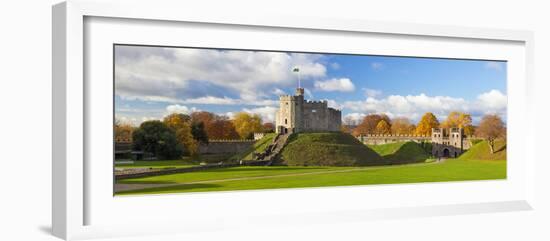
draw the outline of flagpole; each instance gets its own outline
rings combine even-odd
[[[301,75],[299,69],[298,72],[298,88],[301,88]]]

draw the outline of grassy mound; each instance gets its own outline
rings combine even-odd
[[[468,150],[459,157],[459,159],[464,160],[506,160],[506,140],[497,140],[494,147],[495,153],[491,154],[489,145],[488,145],[487,141],[481,141],[474,145]]]
[[[408,163],[423,162],[429,158],[429,154],[422,145],[415,142],[396,142],[398,143],[393,143],[378,145],[370,145],[369,147],[382,156],[383,159],[391,164],[403,164]]]
[[[263,138],[256,141],[254,145],[244,152],[242,153],[237,154],[231,157],[230,160],[253,160],[253,153],[260,153],[264,151],[273,141],[276,135],[276,133],[266,133]]]
[[[352,136],[348,134],[337,132],[325,132],[321,133],[298,133],[290,136],[286,145],[282,152],[282,157],[283,163],[292,166],[353,166],[380,165],[388,164],[378,154]]]

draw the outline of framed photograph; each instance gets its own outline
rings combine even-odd
[[[523,210],[532,209],[535,160],[533,130],[529,121],[532,65],[532,32],[522,31],[331,19],[315,19],[254,14],[247,16],[211,16],[176,1],[159,7],[151,3],[138,3],[70,1],[53,6],[53,105],[53,231],[56,236],[67,239],[187,232],[272,225],[298,225],[302,223],[331,223],[344,221]]]

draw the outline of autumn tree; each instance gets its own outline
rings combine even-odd
[[[381,134],[386,135],[391,133],[391,128],[387,121],[383,119],[379,121],[376,127],[376,132],[377,134]]]
[[[474,131],[474,127],[472,125],[472,119],[470,114],[465,113],[461,112],[454,111],[449,113],[448,117],[441,123],[441,127],[446,128],[461,128],[464,130],[464,134],[468,136],[472,135]]]
[[[163,119],[163,123],[175,132],[177,139],[182,146],[188,151],[191,156],[194,156],[198,154],[198,143],[193,137],[191,130],[191,125],[190,121],[191,119],[188,115],[175,113],[167,116]]]
[[[208,143],[209,138],[206,132],[204,122],[192,122],[191,125],[191,132],[194,139],[199,143]]]
[[[239,136],[232,121],[228,120],[227,118],[217,117],[217,118],[206,126],[206,132],[210,140],[211,139],[237,139],[240,137]]]
[[[249,139],[253,138],[253,133],[258,132],[262,132],[262,122],[261,117],[257,114],[251,114],[244,112],[240,112],[235,115],[235,116],[233,120],[233,123],[237,132],[242,139]]]
[[[275,131],[275,127],[273,123],[269,122],[262,124],[263,132],[266,133],[273,133]]]
[[[152,121],[144,121],[133,133],[133,150],[140,150],[145,152],[152,153],[159,159],[165,159],[180,158],[182,153],[182,147],[178,141],[175,132],[165,124],[157,119]]]
[[[436,128],[439,127],[439,122],[434,114],[430,112],[426,112],[422,117],[416,128],[415,133],[418,135],[431,135],[432,131],[432,128]]]
[[[365,116],[362,122],[354,129],[353,134],[353,135],[357,136],[361,135],[372,134],[376,133],[376,127],[381,120],[385,120],[387,124],[391,126],[391,121],[389,117],[387,115],[383,114],[370,114],[366,116]]]
[[[397,135],[404,135],[413,134],[415,130],[415,126],[411,123],[409,119],[405,117],[397,117],[399,118],[394,118],[392,121],[391,129],[391,133]]]
[[[210,123],[216,119],[216,115],[213,113],[205,111],[199,111],[191,113],[191,122],[196,123],[200,123],[201,121],[205,125],[209,123]]]
[[[114,129],[115,137],[115,141],[120,142],[132,142],[132,135],[134,131],[136,128],[128,123],[124,123],[118,120],[115,121]]]
[[[501,138],[505,136],[506,129],[504,123],[498,115],[484,115],[479,125],[476,130],[476,135],[485,139],[489,145],[491,153],[494,153],[494,143],[496,139]]]

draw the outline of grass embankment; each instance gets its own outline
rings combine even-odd
[[[426,161],[430,156],[423,147],[419,144],[415,142],[396,142],[398,143],[393,143],[378,145],[369,145],[369,147],[381,156],[383,160],[384,160],[390,164],[400,164],[422,162]]]
[[[260,153],[264,151],[273,141],[277,134],[275,133],[266,133],[263,138],[260,139],[256,141],[252,147],[248,148],[245,152],[233,155],[230,159],[231,160],[253,160],[253,154],[256,153]]]
[[[480,141],[475,144],[468,150],[457,159],[466,160],[506,160],[507,157],[506,152],[506,140],[496,140],[494,147],[495,152],[493,153],[490,152],[490,148],[487,141]]]
[[[118,194],[142,194],[196,192],[285,188],[320,187],[354,185],[412,183],[454,181],[506,179],[506,161],[487,161],[450,159],[442,163],[419,164],[409,165],[377,167],[349,167],[345,168],[339,167],[240,167],[225,169],[210,170],[205,172],[178,174],[145,178],[124,180],[124,183],[138,183],[174,184],[165,186],[117,193]],[[249,179],[233,180],[228,178],[242,178],[249,177]]]
[[[380,155],[363,144],[351,135],[339,132],[324,132],[322,133],[298,133],[290,136],[286,146],[282,152],[283,163],[292,166],[354,166],[381,165],[387,164]]]

